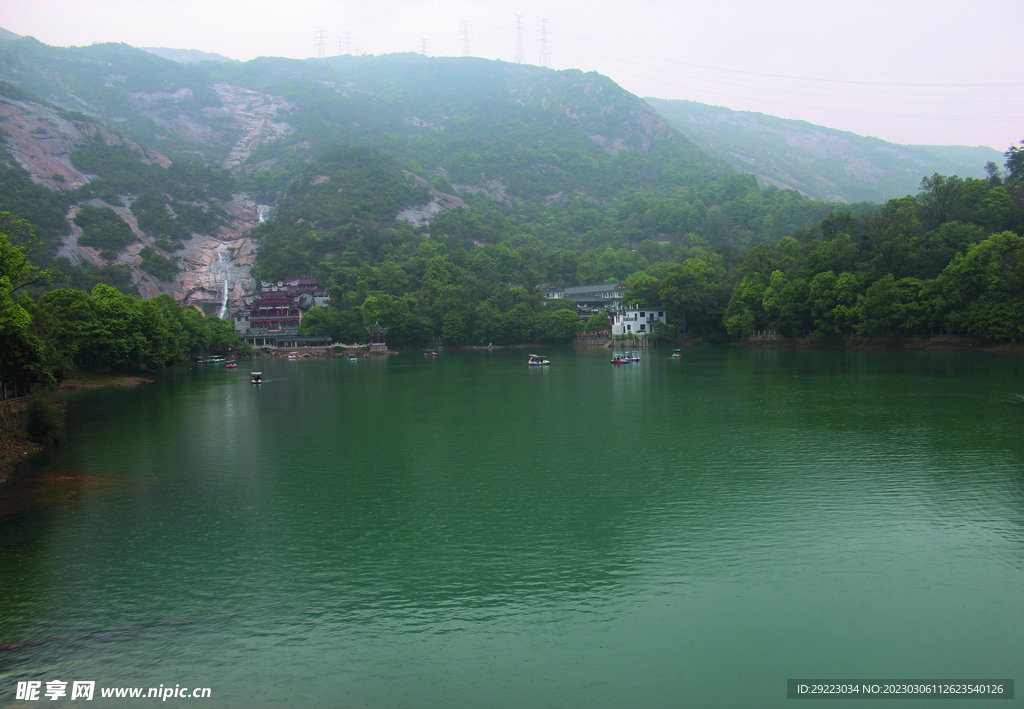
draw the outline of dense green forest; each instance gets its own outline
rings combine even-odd
[[[439,338],[450,344],[569,342],[576,332],[556,315],[562,304],[544,304],[538,285],[547,282],[564,286],[619,281],[630,286],[629,303],[667,309],[671,326],[662,335],[722,341],[756,331],[774,331],[784,336],[814,335],[822,340],[845,335],[956,332],[994,342],[1016,341],[1024,332],[1021,256],[1024,210],[1019,147],[1007,150],[1006,177],[995,173],[987,180],[936,175],[922,182],[920,194],[857,210],[805,200],[791,192],[758,188],[751,178],[737,175],[665,195],[653,190],[605,208],[580,200],[541,209],[501,209],[485,198],[473,202],[471,210],[452,210],[421,229],[379,218],[396,212],[412,197],[397,187],[402,177],[392,157],[364,149],[343,150],[313,167],[284,200],[278,218],[257,230],[264,243],[254,272],[266,281],[313,272],[331,288],[332,307],[306,316],[302,330],[348,342],[363,340],[364,328],[378,320],[389,325],[394,343],[405,346]],[[311,219],[310,200],[314,189],[308,176],[358,161],[358,179],[383,199],[378,210],[340,220]],[[352,211],[335,205],[328,213],[336,215]],[[789,230],[780,240],[774,229]]]

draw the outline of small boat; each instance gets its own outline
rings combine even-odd
[[[290,360],[297,360],[301,358],[300,354],[297,352],[288,352],[287,358]]]
[[[611,364],[616,365],[628,364],[629,362],[624,354],[615,353],[610,361]]]
[[[362,356],[363,359],[369,359],[370,355],[368,353],[364,353]]]
[[[262,373],[257,371],[253,371],[255,372],[251,372],[251,384],[262,384]]]
[[[681,353],[680,349],[676,348],[678,349],[674,349],[670,358],[681,358]]]
[[[625,359],[630,362],[640,361],[639,351],[631,351],[626,353]]]
[[[348,361],[354,362],[358,359],[356,355],[354,354],[349,354],[347,357]]]
[[[435,350],[431,349],[432,350],[427,350],[424,354],[424,356],[430,357],[434,357],[438,356],[438,354]]]
[[[232,369],[237,368],[237,364],[233,362],[228,362],[225,366],[225,368],[230,369]]]
[[[550,364],[549,360],[548,360],[542,356],[534,354],[529,354],[529,366],[546,366]]]

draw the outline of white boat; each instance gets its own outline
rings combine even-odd
[[[550,364],[548,360],[542,356],[534,354],[529,354],[529,366],[546,366]]]

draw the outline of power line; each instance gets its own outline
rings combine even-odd
[[[870,81],[829,78],[763,72],[744,69],[735,69],[692,61],[673,59],[659,55],[638,51],[634,48],[609,46],[609,48],[634,56],[645,56],[650,59],[672,64],[714,71],[764,78],[773,78],[804,81],[822,82],[832,84],[845,84],[869,86],[878,86],[934,88],[1024,88],[1024,82],[1001,83],[983,82],[959,83],[945,83]],[[589,44],[592,40],[567,32],[561,32],[562,35]],[[598,55],[621,62],[621,56]],[[584,48],[579,51],[590,51]]]
[[[620,67],[615,70],[616,75],[627,75],[676,87],[730,98],[747,99],[751,97],[711,90],[694,84],[713,84],[748,90],[769,91],[773,94],[786,94],[794,96],[820,97],[822,92],[808,87],[804,90],[778,86],[772,87],[767,85],[762,81],[743,82],[739,79],[733,80],[717,79],[708,74],[702,75],[692,71],[674,68],[653,70],[650,63],[640,60],[626,59],[593,51],[588,47],[582,47],[560,42],[558,44],[573,52],[588,54],[606,59],[621,64],[632,64],[639,67],[643,73],[632,72]],[[885,93],[880,94],[876,93],[859,96],[847,96],[851,100],[861,100],[880,97],[890,101],[904,104],[909,103],[936,104],[947,103],[960,105],[964,104],[963,97],[953,100],[949,100],[918,98],[906,93],[895,96]],[[971,105],[997,105],[1001,107],[1016,106],[1017,102],[1009,103],[1004,100],[994,103],[984,104],[972,99]],[[797,106],[795,104],[782,102],[773,98],[760,100],[777,105]],[[690,65],[689,63],[663,59],[668,64]],[[907,84],[900,88],[929,88],[931,87]],[[870,90],[877,87],[865,81],[862,88]]]

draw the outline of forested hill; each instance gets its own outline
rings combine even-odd
[[[998,167],[1003,161],[1003,154],[986,147],[900,145],[835,129],[748,111],[737,111],[690,101],[647,98],[648,103],[703,150],[741,171],[755,174],[762,183],[797,190],[810,197],[851,203],[865,201],[878,203],[916,193],[922,180],[935,174],[975,178],[986,177],[985,165],[993,161]]]
[[[649,105],[603,76],[471,58],[430,58],[415,54],[330,58],[324,62],[263,58],[244,63],[205,62],[181,64],[120,43],[61,48],[19,37],[0,40],[8,81],[0,84],[1,153],[0,206],[43,232],[47,262],[68,285],[95,279],[150,297],[163,292],[212,314],[237,308],[254,284],[249,269],[277,274],[280,264],[257,264],[264,234],[252,229],[274,212],[323,234],[328,227],[353,233],[396,225],[400,212],[425,233],[439,213],[461,204],[468,215],[447,231],[471,242],[491,243],[528,230],[546,248],[618,248],[647,239],[746,248],[764,239],[772,242],[826,215],[830,206],[775,188],[765,189],[703,152],[663,120]],[[304,186],[310,165],[349,145],[383,154],[421,186],[366,224],[363,208],[312,221],[291,201]],[[322,186],[300,204],[322,216],[329,189]],[[338,249],[322,247],[312,253],[338,255]]]

